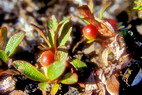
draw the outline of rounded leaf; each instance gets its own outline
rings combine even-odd
[[[67,73],[63,78],[61,81],[62,84],[73,84],[77,82],[78,81],[78,77],[76,73]]]
[[[65,70],[66,64],[64,62],[56,61],[48,67],[47,73],[48,77],[50,80],[54,80],[61,76]]]

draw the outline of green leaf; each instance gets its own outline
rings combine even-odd
[[[38,86],[39,89],[42,90],[46,91],[46,90],[50,85],[46,82],[41,82],[43,83],[39,83]]]
[[[83,62],[77,59],[73,60],[71,63],[74,67],[75,68],[78,70],[82,70],[83,68],[87,68],[87,65]]]
[[[53,29],[54,33],[55,32],[58,26],[58,23],[56,18],[53,14],[51,17],[51,18],[47,23],[47,25],[49,29]]]
[[[17,33],[10,38],[7,44],[5,51],[8,56],[11,56],[14,52],[17,46],[20,44],[24,37],[24,33],[22,32],[18,32],[20,33]]]
[[[6,51],[0,50],[0,59],[4,62],[6,63],[8,61],[8,57],[5,52]]]
[[[71,18],[72,17],[67,17],[63,19],[63,20],[59,22],[59,24],[63,24],[65,22],[70,20]]]
[[[133,7],[133,9],[139,9],[140,7],[141,6],[137,6]]]
[[[4,49],[2,48],[4,47],[6,43],[7,33],[7,27],[4,26],[0,28],[0,49]]]
[[[108,2],[103,5],[101,10],[100,11],[99,17],[101,20],[105,11],[112,3],[110,2]]]
[[[46,82],[42,82],[44,83],[40,83],[39,82],[38,87],[42,92],[42,95],[46,95],[47,93],[46,92],[49,87],[50,89],[50,85]]]
[[[64,46],[60,47],[59,47],[56,53],[56,57],[58,61],[63,62],[65,62],[67,59],[68,55],[68,51],[66,47]]]
[[[67,41],[71,33],[72,29],[71,24],[70,26],[69,20],[66,20],[61,26],[59,32],[59,36],[58,43],[59,41],[59,46],[65,45],[65,44]]]
[[[77,16],[82,22],[86,24],[86,25],[91,24],[88,20],[84,19],[85,18],[81,16]]]
[[[58,84],[54,84],[51,90],[50,94],[52,95],[56,95],[57,91],[58,92],[60,85]]]
[[[50,17],[52,18],[48,21],[47,25],[49,29],[48,36],[50,42],[52,46],[54,45],[55,41],[54,42],[55,37],[54,39],[55,35],[55,31],[56,32],[58,27],[58,23],[56,18],[53,14],[53,16]]]
[[[16,69],[17,69],[23,74],[27,77],[35,81],[38,81],[43,82],[47,81],[47,79],[41,72],[36,69],[38,68],[36,68],[29,63],[25,61],[16,60],[18,61],[14,61],[13,63]]]
[[[61,81],[62,84],[72,84],[77,83],[78,79],[78,77],[76,73],[67,73],[67,75],[66,73]]]
[[[50,80],[54,80],[61,76],[65,70],[66,66],[66,64],[64,62],[56,61],[48,67],[47,73],[48,77]]]

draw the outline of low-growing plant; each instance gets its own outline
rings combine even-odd
[[[41,54],[39,58],[39,62],[41,65],[41,67],[37,68],[32,65],[28,62],[20,60],[17,60],[13,62],[13,64],[18,71],[19,71],[27,77],[35,81],[39,81],[40,82],[38,86],[42,90],[43,94],[46,94],[47,88],[50,84],[52,84],[52,88],[50,92],[51,95],[55,95],[57,92],[60,86],[59,82],[60,83],[70,85],[68,84],[73,84],[78,82],[78,77],[77,73],[74,72],[76,71],[72,71],[72,66],[76,69],[73,70],[81,70],[81,68],[86,68],[87,66],[85,63],[77,59],[75,59],[72,61],[69,60],[69,57],[67,48],[65,44],[66,44],[68,39],[70,36],[72,29],[70,21],[70,17],[68,17],[59,22],[56,20],[55,16],[52,16],[49,20],[47,24],[46,33],[44,33],[42,29],[33,24],[31,24],[36,31],[40,34],[46,43],[47,44],[41,44],[43,52]],[[65,72],[67,68],[71,69],[69,70],[66,72]],[[44,35],[47,34],[47,36]],[[71,68],[69,68],[70,66]]]
[[[116,26],[116,21],[111,19],[112,20],[107,21],[109,20],[104,20],[103,21],[102,16],[105,10],[110,4],[111,3],[106,3],[100,11],[100,14],[98,19],[95,15],[94,17],[93,5],[92,2],[93,4],[93,0],[90,0],[91,3],[87,5],[83,5],[78,8],[80,14],[76,17],[79,17],[81,20],[82,21],[86,24],[82,30],[83,34],[83,35],[88,41],[89,42],[93,42],[94,40],[98,41],[97,40],[101,42],[105,42],[104,38],[105,39],[106,38],[113,37],[115,34],[115,29],[114,29],[115,27],[113,26]]]

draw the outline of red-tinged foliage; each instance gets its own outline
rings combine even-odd
[[[89,21],[89,22],[95,26],[99,26],[99,24],[94,18],[94,17],[89,8],[87,5],[82,5],[84,6],[81,6],[78,8],[81,15],[81,17],[82,15],[84,19]]]
[[[105,21],[109,22],[112,26],[112,27],[116,28],[117,26],[117,21],[114,19],[105,19]]]
[[[97,18],[98,17],[94,17],[94,16],[91,12],[88,6],[86,5],[82,5],[84,6],[81,6],[78,8],[81,16],[83,16],[83,19],[87,21],[91,24],[95,26],[96,28],[97,26],[98,32],[100,35],[101,36],[106,37],[110,37],[114,36],[114,31],[110,29],[109,28],[107,24],[102,20]]]

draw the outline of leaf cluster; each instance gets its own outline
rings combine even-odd
[[[55,52],[55,60],[52,64],[47,67],[36,68],[36,67],[32,65],[28,62],[21,60],[17,60],[13,62],[14,67],[20,72],[26,76],[26,77],[35,81],[39,81],[40,82],[38,86],[43,92],[44,94],[48,85],[49,86],[50,84],[54,84],[51,91],[52,95],[54,95],[58,90],[60,86],[59,83],[65,84],[70,85],[68,84],[73,84],[78,82],[78,77],[77,73],[73,72],[65,72],[67,68],[67,65],[71,63],[71,67],[72,66],[77,70],[82,70],[82,69],[87,67],[87,65],[83,62],[77,59],[76,59],[71,62],[69,61],[68,56],[69,56],[65,44],[66,44],[68,39],[70,36],[72,29],[70,22],[70,17],[68,17],[59,22],[57,20],[54,15],[48,20],[47,24],[47,28],[45,28],[46,30],[47,36],[45,36],[45,34],[42,29],[37,26],[32,24],[32,25],[37,32],[39,33],[46,43],[46,45],[44,45],[42,44],[43,47],[46,47],[45,50],[51,49],[52,50]]]

